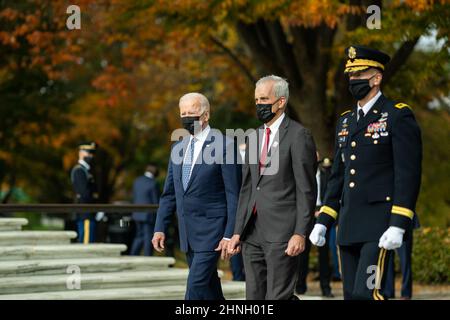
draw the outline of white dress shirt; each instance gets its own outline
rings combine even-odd
[[[78,163],[83,166],[88,170],[90,170],[90,166],[87,162],[83,160],[79,160]]]
[[[275,136],[276,135],[283,120],[285,116],[284,112],[270,127],[269,125],[270,130],[269,141],[268,150],[270,150],[272,144]],[[265,146],[266,132],[266,128],[268,127],[265,123],[264,125],[264,130],[263,137],[260,149],[260,155],[262,152],[264,144]]]
[[[154,175],[150,172],[147,171],[143,174],[147,177],[153,179],[154,177]]]
[[[369,112],[372,107],[376,102],[381,95],[382,95],[381,91],[377,91],[379,92],[372,98],[362,107],[359,105],[359,101],[357,104],[358,106],[357,115],[357,119],[359,122],[359,110],[362,109],[364,113],[364,117]]]
[[[200,132],[198,133],[194,136],[190,135],[190,137],[186,150],[184,161],[185,162],[188,154],[189,146],[191,143],[192,139],[196,139],[194,143],[194,150],[193,161],[190,169],[189,178],[190,180],[190,176],[192,173],[193,168],[202,149],[204,143],[210,131],[210,127],[208,124],[207,127]]]

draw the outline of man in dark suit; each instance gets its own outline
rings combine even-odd
[[[224,136],[218,130],[209,128],[210,105],[206,97],[198,93],[188,93],[181,98],[179,103],[181,120],[185,129],[190,133],[181,140],[173,145],[163,192],[161,196],[157,217],[154,236],[152,241],[155,249],[160,252],[164,249],[166,232],[173,212],[177,212],[181,251],[186,252],[189,268],[189,273],[185,298],[189,300],[224,299],[217,271],[217,263],[220,256],[226,258],[229,239],[232,236],[242,174],[241,167],[237,162],[237,154],[234,141]]]
[[[136,229],[136,234],[130,252],[131,255],[139,255],[143,246],[144,248],[144,256],[151,256],[153,253],[153,247],[151,241],[153,236],[156,217],[155,212],[134,212],[131,217],[135,221]],[[160,193],[159,186],[156,180],[158,170],[156,166],[152,164],[149,164],[146,169],[145,173],[134,181],[133,188],[133,204],[158,204]]]
[[[345,50],[348,57],[345,70],[349,77],[349,89],[356,101],[354,109],[343,112],[337,123],[335,143],[335,156],[324,202],[317,222],[310,236],[311,242],[321,247],[326,241],[325,234],[338,218],[338,231],[337,240],[339,247],[344,294],[344,299],[359,299],[382,300],[387,298],[381,290],[384,286],[386,265],[391,251],[402,246],[405,232],[411,231],[417,197],[419,193],[421,177],[422,144],[420,129],[410,107],[404,103],[397,103],[384,96],[380,90],[384,69],[390,58],[387,54],[374,49],[361,46],[351,46]]]
[[[331,276],[330,257],[329,259],[330,249],[328,242],[323,246],[319,248],[319,277],[321,290],[324,297],[330,298],[334,297],[331,290],[330,281]],[[330,160],[326,158],[319,162],[319,165],[316,176],[316,180],[318,185],[318,193],[316,205],[315,217],[318,217],[320,208],[323,202],[330,173]],[[298,280],[296,286],[296,294],[304,294],[307,290],[307,276],[309,272],[309,257],[311,246],[311,242],[307,238],[304,252],[299,255],[300,262]],[[318,161],[321,159],[318,152],[317,154]],[[329,231],[327,234],[327,240],[329,239]]]
[[[316,177],[317,164],[315,143],[309,131],[286,115],[285,111],[289,94],[288,83],[282,78],[275,76],[268,76],[261,79],[256,83],[255,94],[256,111],[259,119],[263,124],[257,131],[250,134],[247,139],[244,170],[234,233],[229,245],[229,253],[233,254],[240,251],[242,241],[242,251],[246,276],[246,299],[295,299],[294,289],[298,271],[298,255],[305,249],[305,238],[309,232],[313,217],[317,192]]]
[[[98,197],[97,189],[92,169],[94,156],[96,149],[96,142],[84,142],[79,145],[79,159],[77,164],[73,168],[71,172],[71,180],[75,194],[75,202],[77,203],[84,204],[95,203]],[[96,224],[95,213],[89,212],[77,214],[77,224],[78,242],[86,244],[91,243],[95,241]]]

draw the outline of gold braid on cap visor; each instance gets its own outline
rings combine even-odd
[[[370,67],[375,67],[384,70],[384,65],[378,62],[373,60],[363,59],[353,59],[353,61],[351,60],[347,60],[345,71],[344,70],[345,73],[359,71],[364,70]]]

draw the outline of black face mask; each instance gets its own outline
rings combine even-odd
[[[181,120],[183,128],[187,130],[191,135],[194,135],[194,131],[195,127],[194,124],[195,122],[200,120],[200,116],[187,116],[185,117],[181,117]]]
[[[369,81],[376,75],[374,75],[368,79],[359,79],[349,80],[349,90],[352,95],[356,100],[360,100],[367,96],[367,95],[370,91],[372,87],[370,86]]]
[[[264,123],[266,123],[270,121],[274,118],[275,114],[275,113],[272,112],[272,106],[279,101],[279,99],[274,102],[275,103],[269,104],[256,104],[256,108],[257,116],[260,121]]]
[[[86,156],[85,158],[84,156],[84,161],[90,165],[92,165],[94,158],[93,156]]]

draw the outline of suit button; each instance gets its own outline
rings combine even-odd
[[[356,147],[356,142],[354,141],[352,141],[351,144],[352,147]]]
[[[355,155],[351,155],[350,158],[351,160],[355,160],[356,158],[356,156]]]
[[[388,195],[386,198],[386,201],[390,201],[391,199]]]
[[[260,187],[255,188],[259,191],[260,189]]]
[[[354,182],[350,182],[349,185],[350,188],[354,188],[355,187],[355,183]]]
[[[350,172],[353,176],[356,172],[356,170],[355,169],[351,169]]]
[[[374,144],[378,144],[378,140],[374,140]]]

